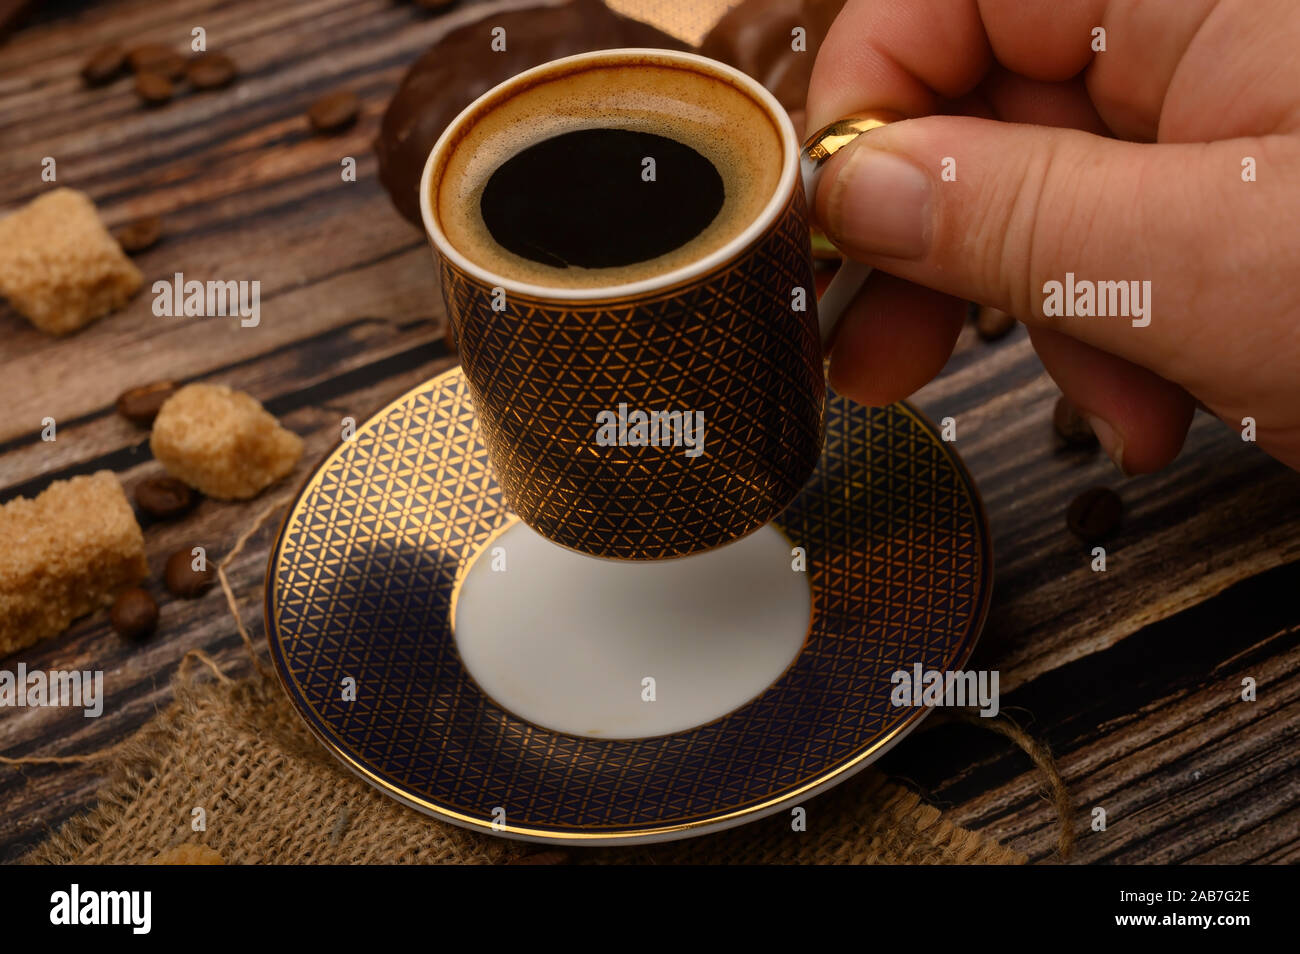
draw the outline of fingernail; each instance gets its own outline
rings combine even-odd
[[[1096,436],[1102,448],[1107,454],[1123,476],[1129,476],[1123,464],[1124,441],[1117,431],[1107,422],[1098,417],[1091,415],[1085,415],[1086,419]]]
[[[853,252],[908,258],[920,257],[926,251],[932,186],[928,176],[909,161],[894,154],[869,147],[864,141],[853,148],[845,165],[837,174],[828,197],[828,227],[831,240]]]

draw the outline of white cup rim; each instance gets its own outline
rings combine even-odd
[[[420,207],[424,227],[437,251],[466,274],[491,287],[502,287],[507,293],[529,298],[586,301],[639,296],[684,284],[710,272],[741,254],[774,223],[786,206],[799,173],[799,147],[789,115],[772,94],[758,82],[737,69],[695,53],[649,48],[623,48],[584,53],[556,59],[517,74],[475,98],[445,129],[427,156],[420,182]],[[742,89],[766,109],[779,132],[784,154],[778,184],[757,217],[738,235],[708,255],[670,271],[634,282],[594,287],[551,286],[511,279],[473,262],[452,245],[433,212],[430,186],[434,167],[460,128],[478,112],[487,99],[566,66],[592,61],[617,61],[637,58],[677,62],[728,81]]]

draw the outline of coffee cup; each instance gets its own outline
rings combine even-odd
[[[816,301],[807,214],[821,163],[856,136],[893,118],[885,114],[852,116],[819,132],[801,149],[785,110],[766,89],[740,71],[692,53],[625,48],[566,57],[521,73],[481,95],[448,126],[431,151],[422,176],[420,203],[479,427],[505,500],[524,522],[556,544],[600,557],[641,561],[677,557],[724,545],[765,525],[795,498],[821,457],[825,401],[823,342],[870,270],[846,261],[820,301]]]

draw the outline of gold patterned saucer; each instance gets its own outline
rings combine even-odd
[[[752,699],[694,727],[643,737],[613,738],[547,729],[542,718],[519,716],[484,693],[458,648],[453,601],[476,558],[516,522],[493,478],[464,379],[456,368],[410,391],[371,419],[318,466],[289,512],[269,561],[266,594],[267,633],[275,666],[292,703],[327,749],[349,768],[393,797],[444,821],[520,839],[577,844],[662,841],[738,825],[795,805],[863,769],[914,727],[929,709],[891,705],[892,674],[901,669],[953,670],[963,667],[983,626],[991,591],[991,542],[982,506],[965,467],[920,414],[905,404],[869,410],[828,392],[825,449],[812,477],[796,501],[773,523],[786,540],[806,553],[811,622],[787,667]],[[564,608],[536,606],[537,617]]]

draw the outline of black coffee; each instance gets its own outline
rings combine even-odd
[[[629,54],[606,65],[575,68],[498,95],[490,105],[452,125],[443,156],[431,166],[430,211],[448,245],[472,265],[493,275],[488,287],[515,282],[545,289],[605,290],[722,263],[722,254],[776,210],[776,194],[791,161],[779,127],[749,93],[717,77]]]
[[[678,249],[702,233],[717,216],[727,195],[722,177],[710,161],[691,147],[661,135],[624,129],[595,128],[564,133],[533,144],[510,158],[490,175],[480,198],[480,212],[493,239],[507,250],[532,261],[560,269],[574,266],[590,269],[620,267],[648,261]]]

